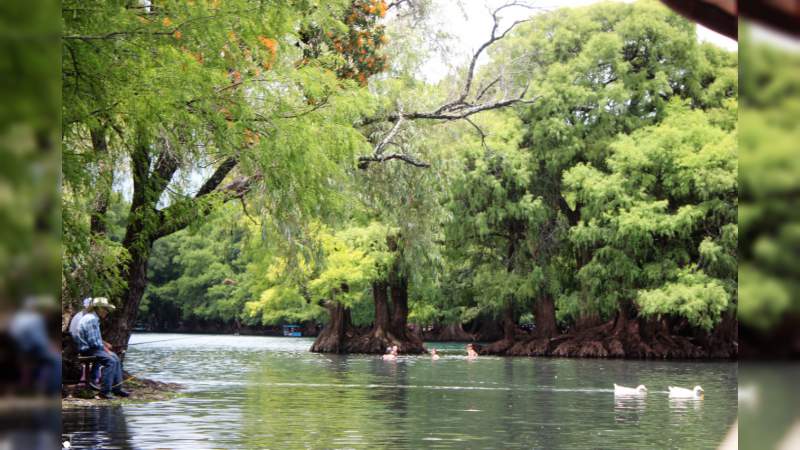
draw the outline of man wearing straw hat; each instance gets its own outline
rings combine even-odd
[[[128,397],[128,393],[122,389],[122,364],[119,358],[107,349],[100,331],[100,319],[104,318],[115,309],[114,305],[110,304],[107,298],[97,297],[92,300],[86,313],[81,319],[78,325],[78,347],[80,355],[96,357],[103,368],[103,377],[99,397],[106,399],[113,399],[115,394],[121,397]]]

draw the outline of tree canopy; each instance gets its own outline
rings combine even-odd
[[[259,326],[291,322],[328,323],[330,343],[316,349],[379,351],[400,341],[405,351],[423,351],[409,327],[470,326],[474,333],[488,322],[500,323],[504,340],[490,351],[505,352],[523,335],[546,339],[605,323],[637,320],[689,333],[713,333],[737,308],[737,55],[698,41],[694,25],[654,1],[616,2],[536,13],[506,29],[499,24],[509,5],[493,10],[494,27],[486,42],[458,72],[434,84],[421,79],[417,70],[424,52],[414,44],[431,38],[425,21],[431,3],[367,0],[267,2],[198,0],[191,2],[154,2],[149,5],[65,3],[63,20],[65,299],[73,301],[89,292],[106,291],[124,310],[119,339],[124,341],[138,315],[161,326],[194,320]],[[527,321],[536,324],[531,334],[519,329]]]

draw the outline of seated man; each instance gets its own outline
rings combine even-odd
[[[79,346],[79,334],[78,329],[80,322],[84,315],[88,312],[92,299],[91,297],[87,297],[82,301],[83,308],[74,315],[71,320],[69,326],[69,332],[76,346]],[[90,378],[89,385],[96,389],[100,378],[100,366],[97,364],[92,364],[92,372]],[[108,346],[106,346],[107,350],[110,350]]]
[[[78,328],[78,345],[79,353],[84,356],[95,356],[103,369],[103,378],[99,396],[108,399],[114,398],[112,393],[126,398],[129,394],[121,388],[122,380],[122,365],[118,356],[110,352],[102,338],[100,330],[100,319],[105,317],[116,308],[105,298],[100,297],[93,299],[85,315],[81,318]]]
[[[93,298],[88,297],[83,300],[83,309],[77,312],[72,318],[69,325],[69,332],[75,343],[78,344],[78,328],[80,321],[87,312]]]

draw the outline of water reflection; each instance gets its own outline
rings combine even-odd
[[[614,401],[614,418],[616,423],[639,423],[645,411],[647,404],[646,396],[615,396]]]
[[[0,449],[19,450],[49,450],[60,446],[59,434],[60,408],[53,404],[47,403],[35,404],[33,399],[27,399],[21,403],[15,403],[7,398],[0,398]]]
[[[705,399],[699,398],[669,398],[669,406],[672,413],[677,414],[686,413],[692,411],[698,411],[701,409]]]
[[[65,441],[69,441],[74,448],[128,449],[132,448],[125,415],[120,406],[115,407],[101,407],[73,408],[62,410],[62,416],[63,436]]]

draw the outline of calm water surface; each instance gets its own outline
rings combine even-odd
[[[125,366],[133,375],[182,384],[187,388],[182,397],[164,402],[63,410],[63,437],[76,448],[293,448],[570,448],[716,448],[737,416],[737,365],[733,363],[662,362],[484,357],[469,362],[463,357],[462,344],[433,344],[444,356],[437,362],[423,356],[402,356],[394,363],[365,355],[341,356],[308,353],[312,339],[263,337],[156,334],[134,334],[131,343],[165,340],[130,347]],[[666,390],[669,384],[690,387],[700,383],[707,394],[703,401],[669,401]],[[614,399],[612,383],[631,385],[646,384],[650,392],[645,399]]]

